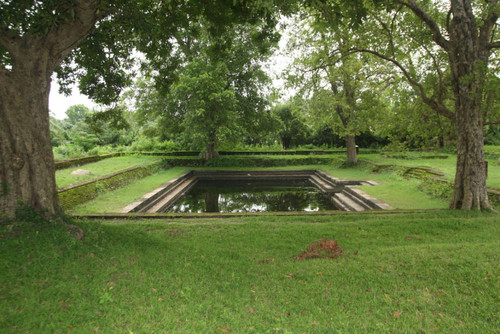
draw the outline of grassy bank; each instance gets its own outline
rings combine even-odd
[[[56,182],[58,187],[62,187],[97,178],[135,166],[144,164],[160,159],[154,156],[130,155],[132,156],[123,156],[110,158],[81,166],[56,171]],[[71,175],[71,173],[78,169],[88,170],[92,173],[88,175]]]
[[[81,333],[94,332],[247,333],[382,333],[494,333],[499,329],[500,228],[497,215],[468,212],[441,211],[416,214],[372,215],[351,214],[327,217],[257,217],[222,220],[170,222],[166,221],[144,222],[135,221],[91,222],[83,221],[79,223],[87,232],[84,241],[71,240],[64,229],[45,224],[0,227],[0,272],[0,327],[4,332]],[[338,259],[318,259],[298,261],[293,259],[310,244],[323,238],[337,240],[344,253]]]
[[[456,169],[456,155],[449,154],[447,159],[426,159],[418,158],[416,153],[412,154],[407,152],[406,155],[410,156],[410,159],[387,158],[382,156],[381,154],[360,154],[359,158],[369,160],[384,164],[393,164],[412,167],[419,166],[429,167],[437,170],[445,174],[444,177],[449,180],[454,180]],[[488,161],[488,177],[486,181],[488,187],[500,190],[500,166],[498,166],[498,159],[494,159],[490,158],[485,160]]]

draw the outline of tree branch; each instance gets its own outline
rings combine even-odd
[[[413,0],[409,0],[405,1],[399,0],[396,2],[405,6],[410,9],[413,13],[425,23],[431,31],[434,42],[441,46],[444,50],[448,51],[450,47],[449,42],[442,34],[440,30],[439,26],[429,14],[425,11]]]
[[[490,49],[499,48],[500,48],[500,41],[496,41],[491,43],[490,42],[489,47]]]
[[[429,98],[426,94],[423,86],[412,77],[403,65],[396,60],[392,58],[386,56],[378,52],[373,50],[363,49],[351,49],[351,52],[355,52],[368,53],[392,63],[401,71],[406,79],[414,88],[425,103],[441,115],[450,119],[454,121],[455,114],[451,111],[439,101],[434,100],[433,98]]]
[[[487,12],[487,16],[485,19],[483,24],[480,29],[479,41],[482,46],[482,48],[491,49],[493,43],[490,43],[490,39],[492,35],[493,30],[498,19],[498,15],[495,10],[495,8],[498,4],[498,0],[490,0],[488,4]]]
[[[50,50],[56,61],[58,63],[68,56],[70,52],[80,44],[94,27],[97,20],[100,17],[105,14],[98,12],[99,0],[93,0],[89,1],[81,0],[75,0],[75,19],[66,23],[62,24],[51,29],[45,38],[54,42],[55,44],[52,50]]]

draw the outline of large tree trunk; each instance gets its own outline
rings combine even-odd
[[[452,9],[453,17],[450,26],[450,49],[449,53],[452,77],[452,83],[455,99],[455,117],[457,132],[457,160],[453,199],[450,204],[450,208],[457,209],[492,209],[488,199],[484,158],[484,143],[483,124],[481,106],[484,81],[489,55],[489,51],[486,45],[481,41],[476,24],[470,1],[462,1],[452,0]]]
[[[48,216],[55,214],[60,209],[56,188],[54,163],[50,137],[48,101],[52,73],[65,57],[84,40],[97,21],[99,0],[74,0],[72,9],[74,19],[63,23],[47,24],[43,34],[38,31],[29,31],[21,35],[7,29],[0,29],[0,43],[8,53],[12,61],[12,68],[0,67],[0,218],[14,218],[19,201],[37,210],[45,211]]]
[[[49,216],[59,211],[59,203],[56,189],[54,160],[50,138],[49,123],[48,100],[50,89],[50,74],[39,64],[33,64],[33,68],[29,68],[32,75],[28,76],[22,71],[13,71],[3,78],[8,81],[0,85],[0,165],[2,166],[0,176],[3,192],[0,198],[0,209],[7,218],[14,218],[17,206],[21,203],[38,210],[44,210]]]
[[[350,163],[356,163],[358,160],[356,147],[355,136],[353,135],[347,135],[345,138],[346,145],[347,151],[347,162]]]

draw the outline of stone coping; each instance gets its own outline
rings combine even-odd
[[[341,211],[337,210],[333,211],[321,211],[309,212],[305,211],[295,212],[258,212],[236,213],[205,213],[201,214],[197,213],[108,213],[86,214],[72,214],[71,217],[80,218],[104,220],[113,220],[166,219],[171,219],[175,220],[180,219],[223,219],[228,218],[251,217],[282,216],[287,216],[291,217],[298,216],[326,216],[349,215],[361,215],[365,214],[386,215],[400,214],[419,213],[447,211],[447,209],[423,209],[417,210],[394,209],[390,210],[374,210],[357,212],[349,211]]]
[[[299,169],[296,170],[189,170],[179,176],[168,181],[160,186],[145,194],[139,199],[131,203],[121,210],[121,213],[144,212],[151,213],[166,210],[195,185],[200,180],[271,180],[281,180],[285,181],[294,178],[306,179],[320,191],[330,196],[332,200],[340,210],[349,211],[358,211],[384,209],[388,210],[393,208],[384,202],[368,195],[361,190],[352,188],[352,186],[361,185],[376,185],[377,183],[372,181],[358,180],[341,180],[329,174],[322,170],[312,169]]]

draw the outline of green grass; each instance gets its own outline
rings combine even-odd
[[[82,204],[75,207],[71,212],[80,213],[114,213],[119,212],[127,205],[135,201],[144,195],[145,193],[158,187],[169,180],[181,174],[189,168],[175,167],[170,169],[164,170],[134,182],[124,187],[111,191],[100,194],[96,199]]]
[[[494,153],[500,154],[500,146],[496,145],[486,145],[485,144],[484,149],[485,152]]]
[[[418,189],[420,181],[411,179],[409,180],[403,178],[392,173],[373,174],[359,168],[337,168],[333,166],[319,165],[312,165],[310,166],[291,166],[267,168],[248,168],[253,170],[294,169],[322,169],[334,176],[342,179],[355,180],[372,180],[378,182],[379,186],[360,186],[359,188],[372,196],[385,201],[393,207],[399,209],[443,209],[448,207],[449,202],[442,199],[434,198]],[[109,192],[105,193],[90,201],[75,207],[71,213],[109,213],[118,212],[128,204],[138,199],[149,191],[159,186],[163,183],[189,169],[200,169],[198,168],[192,168],[176,167],[145,178],[137,181],[125,187]],[[216,167],[203,169],[235,170],[245,170],[245,168]]]
[[[444,178],[450,180],[454,180],[456,169],[456,155],[449,154],[447,159],[419,159],[421,158],[409,159],[385,158],[379,154],[360,154],[359,159],[365,159],[385,164],[394,164],[404,166],[421,166],[430,167],[439,171],[445,174]],[[497,159],[487,159],[488,163],[488,171],[487,186],[496,189],[500,189],[500,166],[498,166]]]
[[[129,156],[123,156],[110,158],[81,166],[56,171],[56,182],[58,187],[63,187],[72,184],[74,184],[93,179],[117,172],[131,167],[151,162],[160,159],[157,157],[153,156],[131,155]],[[89,175],[72,175],[70,173],[78,169],[83,169],[88,170],[92,173]]]
[[[347,214],[338,216],[274,217],[270,216],[221,220],[79,222],[87,233],[83,242],[70,239],[64,229],[41,223],[25,226],[0,226],[0,310],[0,327],[2,332],[73,333],[99,332],[104,333],[430,333],[496,333],[500,327],[500,271],[498,214],[441,211],[415,214],[376,215]],[[294,260],[309,244],[322,238],[335,239],[345,254],[337,259]]]

